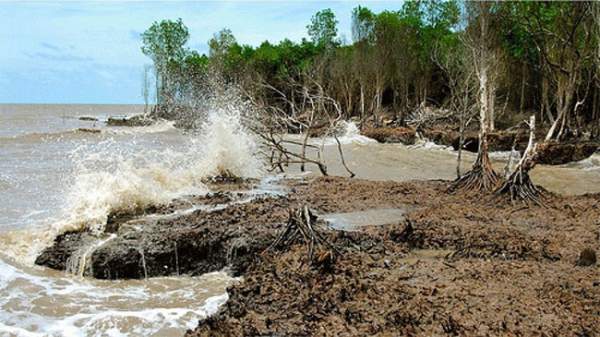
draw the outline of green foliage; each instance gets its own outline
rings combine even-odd
[[[209,48],[209,56],[212,58],[216,58],[223,57],[228,52],[229,48],[233,47],[237,42],[231,30],[226,28],[213,35],[213,38],[209,40],[208,44]]]
[[[340,43],[337,40],[337,26],[338,22],[335,17],[334,13],[329,9],[325,9],[316,13],[311,19],[311,23],[307,26],[308,34],[316,45],[327,49],[334,47]]]
[[[352,10],[351,25],[353,43],[343,46],[338,39],[337,19],[331,9],[324,9],[314,14],[307,28],[310,39],[297,42],[285,39],[276,44],[266,41],[255,47],[238,43],[232,31],[225,28],[218,32],[208,41],[209,49],[208,56],[184,48],[189,34],[181,20],[156,22],[142,35],[143,41],[142,51],[153,60],[160,79],[177,72],[177,81],[205,78],[207,73],[220,74],[225,81],[240,84],[266,102],[278,104],[276,98],[258,89],[256,83],[267,83],[289,96],[298,95],[297,84],[316,83],[332,97],[342,103],[344,111],[350,116],[385,109],[400,113],[400,117],[424,102],[434,102],[441,105],[449,99],[450,74],[462,74],[468,72],[472,53],[465,38],[479,31],[480,11],[476,3],[457,1],[418,0],[405,2],[399,9],[375,13],[365,6],[358,6]],[[598,44],[600,25],[594,25],[590,15],[592,8],[600,14],[600,7],[586,2],[493,2],[486,13],[489,27],[485,43],[496,62],[502,63],[505,74],[496,78],[499,93],[513,103],[520,97],[520,108],[538,108],[540,103],[541,78],[554,78],[550,86],[557,87],[560,74],[577,72],[576,81],[584,77],[600,77],[594,63],[600,60]],[[185,83],[176,83],[177,90],[193,91],[197,89]],[[575,83],[575,90],[581,90],[585,86]],[[511,73],[511,69],[519,69],[518,76]],[[165,91],[161,83],[156,83],[160,90]],[[548,106],[557,105],[551,101]]]
[[[209,59],[206,55],[202,54],[202,55],[195,51],[191,51],[185,58],[183,62],[185,69],[192,73],[197,74],[201,74],[205,73],[208,69]]]
[[[160,22],[154,22],[142,35],[142,45],[141,49],[144,54],[152,59],[154,63],[157,95],[156,94],[157,103],[160,104],[172,98],[176,87],[170,74],[174,72],[178,72],[178,66],[185,58],[188,52],[184,46],[187,43],[189,36],[188,30],[180,18],[175,21],[169,20],[164,20]]]
[[[142,52],[153,60],[157,66],[161,67],[173,61],[179,62],[185,57],[187,51],[184,46],[187,43],[189,36],[188,30],[180,18],[175,21],[169,20],[164,20],[160,22],[154,22],[142,35],[142,42],[143,44],[141,48]]]

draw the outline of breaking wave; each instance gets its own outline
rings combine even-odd
[[[454,150],[452,146],[440,145],[426,138],[418,138],[415,142],[415,143],[406,147],[411,148],[409,149],[418,148],[428,150],[437,150],[449,152],[453,152]]]
[[[258,177],[261,171],[261,162],[255,157],[256,145],[254,137],[243,127],[239,110],[217,108],[209,113],[198,137],[190,137],[189,143],[174,149],[170,147],[153,150],[146,143],[138,146],[123,148],[120,143],[110,140],[91,146],[82,146],[73,155],[77,164],[72,186],[67,194],[67,206],[66,213],[70,217],[65,224],[61,224],[59,232],[86,227],[96,232],[102,232],[108,216],[111,212],[140,210],[149,206],[168,202],[180,196],[194,194],[204,194],[209,191],[202,181],[208,177],[226,173],[242,177]]]
[[[137,137],[97,139],[82,139],[66,159],[72,163],[72,168],[63,179],[65,187],[63,206],[56,217],[38,231],[33,229],[3,234],[0,241],[11,246],[5,253],[16,260],[30,264],[40,250],[48,246],[57,235],[69,231],[87,229],[94,233],[102,233],[110,214],[120,212],[133,212],[142,210],[150,206],[167,203],[176,198],[188,195],[201,195],[210,191],[203,182],[210,177],[225,174],[243,177],[259,177],[262,173],[262,162],[256,154],[258,148],[255,137],[244,125],[241,110],[231,105],[215,107],[206,114],[200,131],[195,135],[181,135],[179,143],[164,143],[157,137]]]
[[[363,144],[376,143],[377,141],[373,139],[360,134],[360,131],[356,123],[349,121],[340,121],[337,125],[339,130],[338,139],[341,144]],[[328,137],[323,140],[323,145],[335,145],[337,144],[336,140],[332,137]]]

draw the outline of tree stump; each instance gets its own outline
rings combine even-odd
[[[270,250],[288,247],[296,243],[301,243],[307,246],[307,259],[311,266],[325,266],[333,264],[338,254],[338,250],[330,242],[325,236],[322,229],[316,225],[317,218],[306,205],[301,208],[296,210],[290,210],[288,220],[286,226],[273,242],[263,253]]]
[[[529,172],[536,164],[537,145],[535,142],[535,117],[533,114],[530,118],[529,126],[530,128],[530,133],[528,145],[522,157],[512,173],[511,173],[507,179],[495,192],[496,195],[509,195],[512,202],[517,201],[531,201],[542,206],[543,191],[534,184],[530,179]]]

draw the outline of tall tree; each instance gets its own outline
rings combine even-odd
[[[231,30],[227,28],[225,28],[214,34],[212,38],[208,41],[209,51],[209,55],[210,63],[214,70],[223,75],[225,71],[225,65],[230,49],[237,45],[237,42]]]
[[[352,18],[352,35],[355,42],[354,51],[354,71],[358,79],[359,89],[359,108],[361,120],[366,118],[366,101],[365,97],[368,84],[370,67],[374,65],[369,60],[369,55],[372,49],[372,43],[374,38],[375,14],[366,7],[358,6],[353,9]]]
[[[576,108],[581,108],[587,96],[587,91],[578,99],[579,89],[584,86],[583,81],[587,80],[585,73],[587,72],[595,51],[592,15],[592,2],[528,2],[504,4],[511,7],[514,18],[513,23],[525,32],[539,54],[538,64],[543,74],[543,90],[544,100],[553,98],[553,101],[546,104],[549,113],[550,106],[554,106],[555,114],[549,116],[552,123],[545,140],[560,139],[566,135],[577,112]],[[545,90],[554,90],[554,95],[549,95]]]
[[[473,62],[478,80],[479,84],[478,92],[479,100],[479,121],[480,125],[478,154],[471,170],[455,181],[451,187],[451,190],[463,189],[481,191],[490,191],[495,188],[498,183],[499,178],[492,168],[488,153],[488,134],[490,126],[489,119],[490,115],[491,103],[489,76],[491,68],[491,61],[493,57],[489,43],[489,35],[491,11],[492,2],[483,2],[470,3],[470,14],[477,24],[471,32],[472,37],[467,42],[473,54]]]
[[[184,47],[189,38],[189,31],[180,18],[174,21],[170,20],[164,20],[160,22],[154,22],[142,35],[142,40],[143,44],[141,49],[144,54],[152,59],[154,63],[156,85],[157,95],[156,93],[157,104],[161,104],[167,102],[172,95],[172,81],[169,75],[169,67],[173,65],[178,64],[184,59],[188,50]]]
[[[322,48],[329,49],[339,44],[337,40],[337,26],[338,22],[335,17],[335,15],[331,9],[324,9],[313,15],[311,19],[311,23],[307,26],[308,34],[314,43]]]

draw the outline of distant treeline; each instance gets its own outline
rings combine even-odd
[[[600,118],[600,5],[596,2],[490,2],[483,6],[474,2],[430,1],[407,1],[398,10],[376,13],[365,7],[356,7],[352,14],[352,41],[345,41],[339,37],[336,17],[330,9],[316,12],[307,26],[309,39],[296,42],[287,39],[275,44],[266,41],[257,47],[239,44],[230,29],[223,29],[210,40],[208,56],[185,48],[189,32],[181,20],[156,22],[143,35],[143,52],[154,61],[154,86],[148,85],[149,76],[145,76],[145,96],[150,97],[148,87],[154,87],[157,104],[164,107],[184,107],[201,98],[209,82],[215,79],[238,86],[247,97],[257,104],[273,107],[299,118],[310,109],[327,109],[326,104],[316,105],[306,101],[312,97],[326,97],[340,107],[346,118],[357,117],[378,124],[386,117],[402,124],[417,110],[427,106],[458,113],[468,112],[476,116],[478,69],[474,64],[486,59],[492,115],[492,126],[508,127],[522,119],[525,113],[535,113],[542,124],[551,125],[556,121],[562,136],[585,133],[596,135]]]

